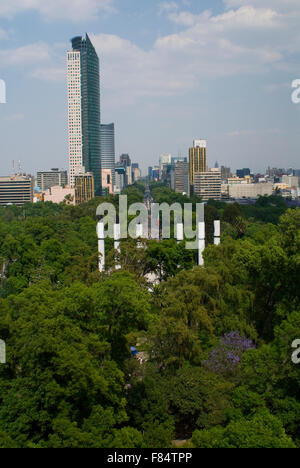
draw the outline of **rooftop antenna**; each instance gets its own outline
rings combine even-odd
[[[19,159],[18,164],[19,173],[21,173],[21,159],[20,161]]]
[[[13,159],[12,163],[13,175],[15,171],[15,162]]]

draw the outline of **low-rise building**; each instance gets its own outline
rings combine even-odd
[[[291,195],[293,199],[299,199],[300,197],[300,188],[292,188],[291,191]]]
[[[34,179],[30,176],[22,174],[13,175],[6,177],[0,177],[0,206],[15,205],[19,206],[23,206],[27,202],[33,202]]]
[[[229,198],[239,199],[246,198],[250,198],[252,199],[267,195],[268,196],[272,195],[273,191],[273,183],[259,183],[255,184],[251,183],[250,184],[244,183],[246,184],[241,184],[229,185],[228,191],[229,195]]]
[[[68,176],[67,171],[62,171],[58,169],[55,168],[50,171],[39,171],[37,174],[37,184],[39,188],[40,186],[41,191],[45,191],[49,189],[54,186],[60,186],[64,187],[68,185]]]
[[[244,178],[240,178],[236,176],[232,177],[229,177],[227,181],[228,185],[234,185],[243,183],[247,183],[247,182]]]
[[[275,190],[286,191],[291,189],[291,188],[288,184],[282,183],[275,183],[273,186],[274,190],[277,191]]]
[[[113,169],[113,173],[112,175],[112,170],[110,169],[102,169],[102,194],[104,195],[113,194],[113,175],[114,174],[115,177],[115,169]]]
[[[53,187],[52,187],[44,193],[44,202],[51,202],[57,204],[63,203],[75,205],[75,188],[56,186]]]
[[[299,178],[296,176],[287,175],[283,175],[282,178],[282,183],[290,188],[295,187],[293,188],[298,188],[299,186]]]

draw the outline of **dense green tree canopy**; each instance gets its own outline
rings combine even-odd
[[[112,239],[106,242],[107,269],[101,275],[98,270],[96,223],[96,207],[105,200],[118,207],[118,197],[97,198],[79,207],[46,203],[28,204],[21,208],[10,206],[0,209],[0,338],[6,341],[7,364],[0,364],[0,448],[83,448],[171,448],[175,442],[188,440],[187,446],[198,448],[287,448],[300,447],[300,366],[292,362],[292,343],[300,337],[300,208],[289,210],[281,196],[260,198],[254,206],[208,202],[205,211],[208,244],[205,253],[205,268],[196,266],[196,253],[173,239],[160,242],[128,239],[121,242],[121,253],[115,252]],[[181,204],[200,201],[173,192],[164,185],[151,184],[154,201]],[[143,202],[145,185],[138,183],[124,191],[130,203]],[[222,219],[222,244],[217,247],[213,245],[213,219]],[[156,275],[156,284],[149,283],[149,275]]]

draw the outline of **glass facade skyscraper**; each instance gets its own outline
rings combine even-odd
[[[74,188],[75,180],[75,175],[84,168],[85,171],[93,173],[95,189],[95,195],[101,195],[101,169],[100,146],[100,82],[99,59],[92,43],[87,34],[86,37],[76,37],[72,39],[72,51],[68,53],[68,103],[69,125],[69,149],[70,171],[70,184]]]
[[[101,170],[111,170],[113,186],[115,185],[115,128],[113,123],[109,124],[101,124],[100,130],[101,150]]]

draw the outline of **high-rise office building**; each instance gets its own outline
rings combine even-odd
[[[231,169],[229,167],[221,166],[221,175],[222,181],[226,181],[230,178],[232,177]]]
[[[68,185],[68,176],[67,171],[61,171],[55,168],[50,171],[39,171],[37,174],[37,184],[43,192],[55,186],[63,186],[61,187]]]
[[[82,173],[84,174],[77,173],[79,174],[75,174],[75,203],[76,205],[86,203],[93,199],[94,197],[95,190],[94,189],[94,178],[93,173]]]
[[[133,181],[133,179],[132,166],[128,166],[126,169],[126,185],[132,185]]]
[[[171,180],[171,188],[176,192],[181,194],[185,193],[185,194],[189,195],[189,165],[186,161],[184,162],[179,161],[174,165],[176,166],[172,169]]]
[[[105,170],[107,175],[107,170],[111,170],[112,184],[114,187],[115,183],[115,128],[113,123],[109,124],[102,124],[100,128],[101,152],[101,171]]]
[[[152,169],[152,180],[153,180],[157,182],[159,181],[160,177],[160,170],[159,166],[154,166]]]
[[[217,169],[213,169],[208,172],[201,172],[195,173],[194,184],[194,194],[202,197],[202,201],[207,201],[211,199],[217,200],[221,200],[221,172]]]
[[[33,202],[33,193],[34,181],[32,177],[20,174],[16,175],[13,175],[9,177],[0,177],[0,206],[15,205],[19,206],[23,206],[27,202]]]
[[[177,157],[172,157],[171,160],[171,164],[174,169],[176,163],[179,162],[187,162],[187,158],[183,156],[179,156]]]
[[[171,166],[172,162],[172,155],[170,154],[162,154],[159,159],[160,172],[162,173],[163,171],[164,166],[169,165]]]
[[[138,163],[133,163],[132,166],[132,182],[134,183],[138,181],[141,177],[142,174]]]
[[[194,140],[194,147],[189,149],[189,155],[190,177],[190,185],[194,186],[195,176],[196,173],[202,173],[207,171],[207,144],[206,140]]]
[[[115,169],[116,185],[115,183],[114,191],[116,194],[120,194],[125,187],[126,185],[126,170],[124,166],[122,164],[121,166],[117,166]]]
[[[133,184],[132,183],[132,162],[130,156],[127,154],[122,154],[120,157],[120,165],[124,167],[125,171],[125,186]]]
[[[95,191],[97,195],[101,194],[101,172],[100,149],[100,82],[99,59],[95,50],[87,34],[86,37],[75,37],[72,41],[72,51],[67,53],[68,99],[69,142],[70,182],[72,188],[75,184],[75,174],[78,169],[93,173],[94,177]]]
[[[126,167],[130,167],[131,165],[131,160],[129,155],[127,154],[122,154],[120,157],[120,164],[125,166]]]

